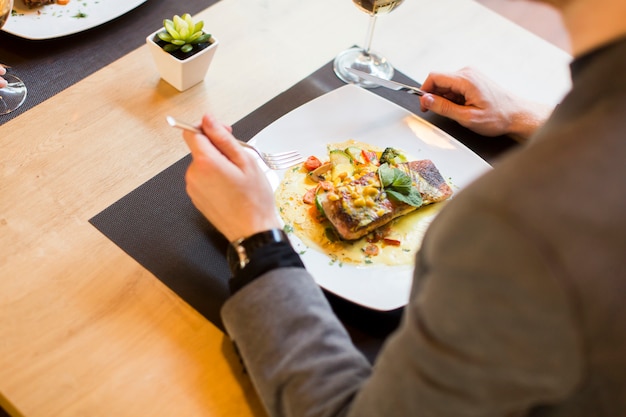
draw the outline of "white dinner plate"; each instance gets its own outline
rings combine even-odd
[[[369,91],[352,85],[346,85],[309,102],[285,115],[262,130],[250,141],[266,152],[274,152],[297,149],[305,156],[314,155],[327,159],[326,145],[352,139],[381,147],[391,146],[400,149],[419,159],[431,159],[445,178],[450,180],[456,192],[490,169],[490,165],[458,141],[420,117]],[[343,298],[372,309],[387,311],[404,306],[408,300],[412,277],[413,265],[403,266],[355,266],[331,262],[330,257],[317,249],[307,247],[297,236],[290,232],[289,237],[307,268],[321,287]],[[285,171],[274,171],[266,170],[266,174],[273,188],[277,187]]]
[[[80,32],[97,26],[114,19],[124,14],[145,2],[147,0],[72,0],[66,5],[51,4],[31,9],[24,5],[23,0],[14,0],[13,11],[2,30],[25,39],[38,40],[56,38]]]

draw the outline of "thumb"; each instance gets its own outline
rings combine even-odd
[[[465,110],[465,106],[459,105],[443,97],[434,94],[426,93],[421,98],[421,103],[422,111],[430,110],[431,111],[442,116],[455,120],[459,120]]]

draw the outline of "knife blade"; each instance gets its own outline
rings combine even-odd
[[[365,80],[386,88],[397,91],[403,91],[420,96],[424,95],[426,93],[418,87],[411,86],[394,81],[384,79],[359,70],[350,67],[346,67],[346,70],[359,77]]]

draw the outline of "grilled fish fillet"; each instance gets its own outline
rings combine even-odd
[[[371,172],[351,182],[337,187],[332,191],[318,196],[318,201],[325,215],[341,238],[345,240],[355,240],[365,236],[374,230],[385,225],[394,219],[413,211],[418,208],[405,203],[389,199],[381,188],[380,181],[376,172]],[[448,199],[453,193],[439,171],[431,160],[418,160],[397,165],[412,178],[414,185],[422,196],[423,205],[439,202]]]

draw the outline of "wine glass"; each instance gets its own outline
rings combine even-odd
[[[27,91],[26,87],[20,79],[8,72],[2,76],[9,84],[4,88],[0,88],[0,115],[10,113],[22,105],[26,97]],[[0,27],[1,29],[12,12],[13,4],[13,0],[0,0]],[[0,63],[1,66],[7,67]]]
[[[368,81],[364,80],[346,70],[346,68],[351,68],[359,70],[384,79],[391,79],[394,73],[394,69],[385,58],[376,54],[371,51],[371,46],[376,19],[379,14],[389,13],[403,2],[403,0],[352,0],[357,7],[370,15],[370,19],[365,42],[366,48],[354,47],[342,52],[335,58],[333,66],[336,75],[345,82],[352,83],[367,88],[377,87],[379,85]]]

